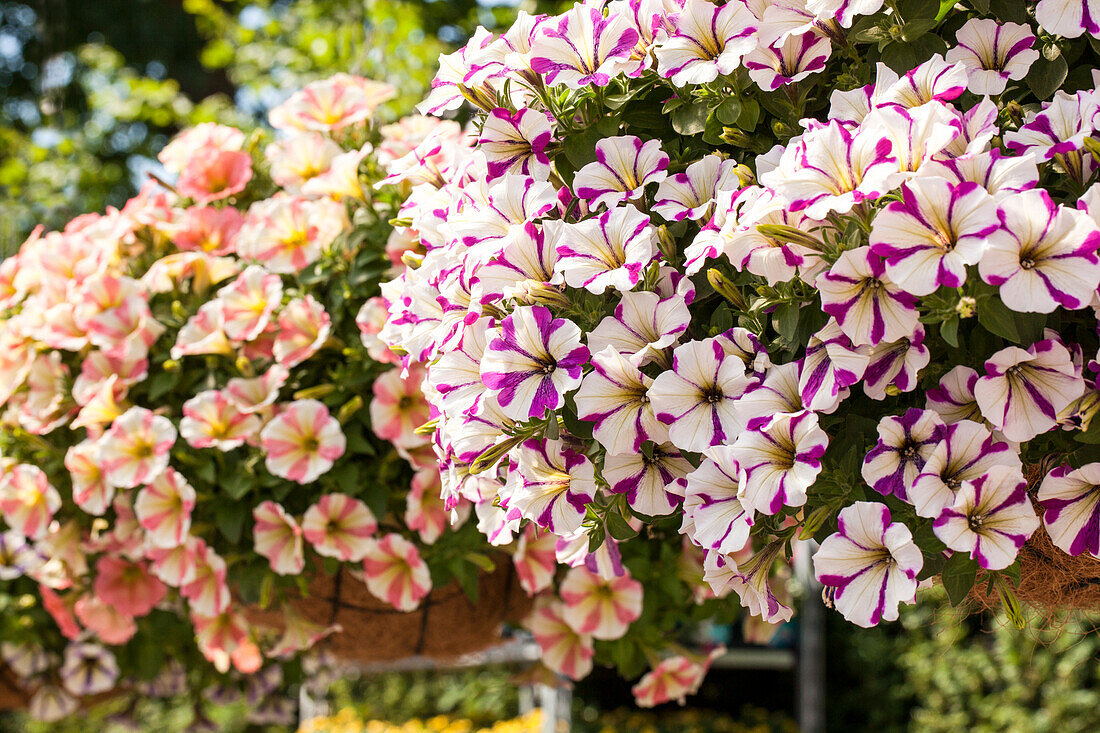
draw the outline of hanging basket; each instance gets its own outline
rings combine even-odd
[[[1018,557],[1021,569],[1021,580],[1014,592],[1021,603],[1047,612],[1100,610],[1100,561],[1086,553],[1076,556],[1071,556],[1053,544],[1042,523],[1020,550]],[[1043,479],[1054,466],[1050,461],[1024,467],[1028,484],[1028,492],[1041,518],[1043,511],[1034,498]],[[991,610],[1000,607],[1000,595],[995,592],[987,594],[987,584],[979,571],[978,579],[969,597],[980,610]]]
[[[6,711],[24,709],[29,706],[30,694],[20,684],[16,675],[5,665],[0,665],[0,710]]]
[[[480,574],[477,603],[472,603],[457,582],[434,590],[412,612],[401,612],[370,594],[364,582],[343,566],[334,577],[318,572],[310,581],[308,597],[290,600],[295,611],[309,621],[326,625],[337,624],[341,629],[321,642],[323,647],[342,659],[368,663],[392,661],[415,656],[448,659],[483,650],[502,641],[501,632],[504,623],[522,618],[531,608],[531,602],[522,589],[512,563],[499,562],[494,572]],[[250,606],[245,613],[253,624],[278,629],[282,627],[281,613],[274,608],[262,610]]]

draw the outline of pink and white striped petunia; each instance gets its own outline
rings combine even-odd
[[[602,138],[595,146],[596,160],[585,165],[576,174],[574,180],[574,191],[579,198],[585,199],[593,210],[602,205],[612,208],[618,204],[630,201],[642,195],[647,184],[665,181],[670,157],[661,149],[661,141],[656,139],[644,141],[633,135]]]
[[[327,78],[309,83],[280,105],[272,110],[269,117],[272,126],[280,130],[312,130],[322,132],[334,132],[363,122],[371,116],[375,108],[394,96],[396,90],[388,84],[343,73],[337,73]]]
[[[569,448],[560,440],[543,440],[531,439],[519,447],[515,470],[520,480],[518,485],[506,501],[509,517],[515,516],[524,518],[560,536],[576,531],[581,525],[586,512],[586,505],[594,499],[596,488],[593,465],[588,457]]]
[[[1035,9],[1035,17],[1042,28],[1051,34],[1071,38],[1076,38],[1086,33],[1094,37],[1100,37],[1100,3],[1096,0],[1040,0]]]
[[[678,86],[712,82],[720,75],[728,75],[737,69],[744,55],[757,47],[758,19],[742,0],[737,0],[717,6],[706,0],[687,0],[675,23],[675,33],[655,48],[659,74]]]
[[[372,386],[373,398],[369,408],[372,430],[381,438],[401,448],[414,448],[427,442],[424,437],[416,434],[415,430],[430,419],[430,410],[422,390],[424,368],[414,364],[403,377],[401,369],[395,368],[385,372],[376,379]]]
[[[657,420],[647,391],[654,381],[610,346],[592,357],[593,370],[585,377],[575,397],[579,418],[594,423],[593,436],[611,455],[640,453],[643,442],[663,443],[667,440],[668,428]]]
[[[996,204],[987,191],[974,182],[952,183],[944,178],[923,176],[901,185],[902,200],[888,204],[875,218],[869,240],[872,254],[884,258],[886,276],[905,292],[918,296],[929,295],[942,286],[958,288],[966,281],[966,266],[978,264],[984,254],[986,239],[1000,227]]]
[[[193,536],[187,536],[183,544],[168,548],[159,548],[148,546],[144,549],[146,558],[152,561],[152,573],[168,586],[180,588],[194,581],[201,556],[205,554],[206,546],[202,540]]]
[[[669,221],[700,220],[706,217],[719,191],[734,189],[740,187],[740,179],[737,172],[738,164],[733,159],[727,159],[712,153],[689,165],[685,171],[666,178],[658,186],[652,211]]]
[[[759,46],[746,55],[744,61],[750,77],[764,91],[773,91],[784,85],[798,82],[813,73],[821,71],[831,54],[832,42],[827,36],[812,32],[799,35],[790,35],[784,40],[767,47]]]
[[[169,467],[154,480],[138,492],[133,508],[136,517],[145,532],[145,539],[149,546],[160,548],[169,548],[179,546],[185,542],[191,525],[191,514],[196,502],[196,492],[184,477]]]
[[[302,534],[320,556],[336,558],[346,562],[359,562],[370,548],[367,541],[377,531],[378,523],[370,509],[361,501],[341,493],[333,493],[324,495],[306,510],[301,523]]]
[[[630,206],[617,206],[596,217],[573,224],[561,224],[551,229],[552,221],[545,222],[547,234],[552,233],[557,244],[558,259],[554,270],[570,286],[585,289],[597,295],[602,294],[610,287],[622,293],[630,292],[638,283],[644,269],[656,258],[655,229],[651,226],[649,216]]]
[[[600,8],[578,3],[562,15],[548,19],[539,26],[531,42],[530,65],[534,72],[545,75],[547,84],[563,84],[571,89],[580,89],[591,86],[604,87],[619,73],[630,73],[640,70],[641,62],[631,57],[640,36],[626,13],[615,13],[605,16]]]
[[[1031,47],[1036,39],[1029,26],[1010,22],[1000,23],[992,19],[972,18],[956,32],[956,38],[958,45],[947,51],[945,61],[952,64],[961,62],[966,69],[969,90],[978,95],[997,95],[1004,91],[1009,80],[1019,80],[1025,77],[1031,65],[1039,56],[1039,52]]]
[[[1074,470],[1067,466],[1060,466],[1052,470],[1042,481],[1037,494],[1037,500],[1044,509],[1043,522],[1054,545],[1070,555],[1077,556],[1087,552],[1094,557],[1100,559],[1100,463],[1091,463]]]
[[[723,554],[730,554],[740,551],[746,547],[754,520],[754,510],[745,506],[738,497],[740,486],[738,477],[739,467],[732,454],[733,447],[724,445],[708,448],[700,465],[687,476],[684,492],[683,519],[680,532],[700,547]]]
[[[316,400],[306,399],[289,403],[264,427],[260,434],[261,446],[265,453],[267,469],[274,475],[304,484],[310,483],[329,470],[337,459],[345,453],[346,439],[336,418],[332,417],[325,405]]]
[[[417,532],[421,541],[426,545],[434,544],[442,535],[448,525],[450,515],[441,496],[442,485],[439,468],[433,465],[417,471],[414,475],[409,492],[406,496],[406,506],[404,516],[406,526],[411,530]],[[454,508],[454,514],[463,521],[469,514],[469,504],[464,504]],[[455,521],[455,526],[461,522]]]
[[[974,388],[975,399],[983,417],[1010,440],[1022,442],[1055,428],[1059,413],[1085,392],[1085,382],[1074,364],[1071,352],[1059,340],[1047,339],[1032,345],[1026,350],[1013,346],[997,351],[985,364],[986,374],[980,378]]]
[[[1009,308],[1018,312],[1050,313],[1060,306],[1067,309],[1081,309],[1092,301],[1100,284],[1100,258],[1096,255],[1100,242],[1100,229],[1086,213],[1055,204],[1044,189],[1019,192],[999,208],[1001,227],[988,237],[979,268],[982,280],[999,288],[1001,298]]]
[[[177,430],[167,417],[157,415],[145,408],[134,406],[114,420],[110,428],[102,437],[98,445],[97,455],[108,481],[116,487],[130,488],[149,483],[162,473],[168,465],[169,453],[177,438]]]
[[[737,399],[757,384],[756,378],[746,374],[744,362],[738,357],[727,354],[720,339],[713,338],[700,341],[692,341],[675,348],[672,370],[661,373],[649,388],[649,394],[657,419],[669,426],[669,440],[681,450],[698,452],[713,445],[728,443],[744,426],[740,424],[735,407]]]
[[[838,514],[838,532],[827,537],[813,557],[816,578],[824,585],[834,589],[831,596],[837,610],[849,621],[865,628],[875,626],[882,620],[893,621],[898,619],[898,605],[914,603],[918,583],[916,576],[923,566],[923,555],[913,540],[909,527],[900,522],[892,522],[889,508],[881,503],[860,501],[848,506]]]
[[[821,294],[822,310],[835,318],[843,333],[849,337],[855,346],[870,345],[896,341],[911,335],[919,323],[915,297],[904,291],[887,274],[883,260],[872,253],[871,248],[865,246],[843,252],[837,262],[817,279],[817,286]]]
[[[49,482],[46,473],[36,466],[29,464],[18,464],[4,470],[0,480],[0,510],[7,525],[28,538],[39,538],[45,536],[53,516],[61,507],[62,501],[59,493]]]
[[[759,429],[742,431],[732,445],[728,457],[737,463],[740,488],[740,498],[744,506],[772,516],[784,506],[798,507],[805,503],[808,490],[822,469],[821,459],[829,442],[828,435],[819,427],[816,413],[808,412],[777,415]]]
[[[229,399],[222,390],[204,390],[185,402],[183,406],[183,415],[179,427],[180,434],[189,445],[198,448],[216,448],[222,451],[228,451],[242,445],[259,431],[261,424],[258,416],[241,412],[235,403]]]
[[[641,614],[643,602],[643,588],[641,583],[631,577],[628,571],[617,577],[605,578],[582,566],[569,570],[559,587],[559,595],[564,603],[563,618],[576,633],[591,635],[594,639],[611,640],[621,638],[630,626]]]
[[[943,422],[935,412],[910,407],[902,416],[886,416],[878,423],[878,442],[864,458],[862,469],[863,479],[881,495],[894,495],[903,501],[910,502],[909,493],[935,447],[939,444],[943,426]]]
[[[289,375],[288,371],[283,367],[277,364],[272,364],[262,376],[251,378],[233,378],[229,380],[223,392],[234,404],[239,411],[248,414],[261,413],[278,399],[279,391],[286,381]]]
[[[1005,443],[997,441],[986,427],[970,420],[962,420],[945,426],[942,430],[940,442],[927,457],[924,468],[907,494],[919,517],[936,518],[944,507],[951,505],[960,486],[966,481],[975,479],[987,473],[994,465],[1005,465],[1011,467],[1022,475],[1022,466],[1019,456]]]
[[[519,173],[530,176],[538,180],[546,180],[550,171],[550,160],[545,151],[553,136],[553,129],[547,115],[535,109],[522,108],[513,113],[501,107],[491,111],[486,117],[478,143],[488,162],[489,178],[497,178],[508,173]]]
[[[277,363],[288,369],[308,359],[324,345],[331,331],[331,319],[322,304],[310,295],[292,300],[281,312],[277,321],[278,326],[273,348],[273,354]]]
[[[249,341],[259,336],[269,323],[272,314],[281,302],[283,291],[281,278],[257,265],[250,265],[231,283],[218,290],[218,298],[221,303],[224,317],[223,330],[230,339],[241,341]]]
[[[227,566],[225,561],[211,548],[203,543],[195,546],[195,564],[192,579],[180,586],[180,594],[189,601],[191,613],[206,616],[215,616],[228,609],[231,599],[227,578]]]
[[[534,523],[529,523],[520,534],[516,544],[516,551],[512,559],[521,586],[528,596],[534,596],[549,587],[553,582],[557,566],[556,551],[557,535],[552,532],[540,530]]]
[[[594,652],[592,635],[578,634],[564,619],[564,606],[558,599],[542,598],[531,613],[524,621],[524,625],[532,634],[540,649],[540,661],[554,672],[575,680],[579,680],[587,676],[592,670]]]
[[[688,307],[691,299],[680,293],[663,298],[657,293],[646,291],[626,292],[615,308],[614,315],[605,317],[588,336],[588,345],[592,352],[600,352],[610,345],[639,367],[655,359],[666,358],[664,350],[675,344],[678,338],[687,328],[690,322]]]
[[[663,516],[672,513],[678,505],[685,486],[685,479],[693,466],[669,443],[653,446],[649,455],[642,451],[615,455],[605,455],[601,474],[607,482],[611,492],[625,494],[628,505],[637,513],[647,516]]]
[[[396,533],[389,533],[379,539],[367,540],[368,549],[363,559],[364,577],[368,590],[377,598],[388,603],[399,611],[408,612],[417,608],[422,600],[431,592],[432,584],[429,569],[413,543]]]
[[[297,575],[304,569],[304,561],[302,531],[296,520],[279,504],[268,499],[255,507],[252,513],[254,521],[253,532],[255,552],[268,559],[271,570],[280,575]]]
[[[504,414],[510,418],[521,421],[531,418],[541,418],[547,410],[557,410],[563,405],[565,394],[579,386],[583,367],[588,361],[589,351],[581,342],[581,330],[568,319],[555,319],[548,308],[541,306],[518,307],[502,321],[500,334],[489,342],[481,363],[481,376],[486,387],[494,393]]]
[[[1000,570],[1012,564],[1020,549],[1040,524],[1027,493],[1027,483],[1018,470],[1007,466],[992,466],[987,473],[962,483],[953,503],[943,509],[933,526],[935,534],[951,550],[969,553],[985,570]]]
[[[272,273],[292,274],[300,271],[317,260],[323,252],[347,226],[346,205],[328,198],[312,200],[286,194],[279,194],[253,204],[249,209],[246,222],[238,235],[237,246],[240,257],[257,261]]]
[[[698,692],[713,660],[725,652],[725,647],[719,646],[710,652],[708,656],[701,659],[680,655],[676,655],[663,659],[649,672],[644,675],[631,689],[636,704],[642,708],[648,708],[675,700],[681,705],[685,705],[686,697]]]

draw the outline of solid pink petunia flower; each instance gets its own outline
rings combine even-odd
[[[304,569],[304,561],[302,531],[296,520],[279,504],[273,501],[267,500],[258,505],[252,512],[254,523],[253,530],[254,546],[256,553],[268,559],[271,570],[280,575],[297,575]]]
[[[324,495],[305,512],[301,524],[303,535],[319,555],[333,557],[342,561],[359,562],[369,549],[368,539],[377,531],[378,523],[370,509],[361,501],[340,493]]]
[[[111,605],[120,612],[133,617],[146,616],[165,597],[167,590],[166,586],[152,574],[144,563],[130,562],[118,557],[101,556],[96,564],[96,575],[93,585],[93,590],[99,599]]]
[[[85,595],[78,599],[74,605],[74,613],[81,624],[87,629],[93,632],[102,643],[113,645],[122,645],[129,641],[137,633],[137,626],[133,618],[120,612],[113,606],[92,595]]]
[[[98,443],[97,455],[109,482],[118,487],[129,488],[149,483],[164,471],[168,465],[169,453],[177,438],[177,431],[170,420],[143,407],[132,407],[116,419]]]
[[[415,545],[398,534],[390,533],[381,538],[368,540],[368,550],[363,560],[364,576],[369,592],[398,610],[407,612],[416,609],[431,590],[432,584],[428,567],[421,557]]]
[[[261,446],[265,453],[267,469],[274,475],[304,484],[311,483],[331,468],[334,462],[345,453],[346,439],[336,418],[332,417],[326,407],[317,400],[307,399],[290,402],[264,427],[260,434]]]
[[[153,481],[139,491],[133,505],[135,515],[145,532],[146,542],[155,547],[168,548],[180,545],[185,541],[191,525],[191,514],[196,502],[196,492],[186,479],[172,468],[168,468]]]
[[[602,640],[614,640],[622,637],[633,622],[641,615],[643,600],[643,585],[631,577],[628,571],[618,577],[604,578],[583,566],[571,569],[559,585],[559,594],[564,604],[563,618],[577,633],[590,635],[594,638]]]
[[[227,198],[244,190],[253,176],[253,160],[247,152],[224,150],[208,147],[204,147],[193,151],[181,173],[177,185],[177,190],[181,196],[192,198],[199,204],[205,204]]]

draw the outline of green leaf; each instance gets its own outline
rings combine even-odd
[[[1089,423],[1088,428],[1084,431],[1076,433],[1074,437],[1077,442],[1095,445],[1100,443],[1100,420],[1094,417]]]
[[[801,311],[801,304],[797,302],[791,301],[782,304],[775,309],[773,316],[773,323],[781,337],[788,343],[793,343],[797,337],[799,319]]]
[[[883,51],[881,61],[898,74],[904,74],[917,65],[917,55],[913,45],[909,43],[895,42],[888,45]]]
[[[735,125],[742,112],[742,105],[740,100],[736,97],[731,96],[723,100],[715,109],[715,113],[719,121],[725,125]]]
[[[939,12],[940,8],[940,0],[903,0],[897,3],[897,7],[901,17],[904,21],[909,22],[918,19],[934,19]]]
[[[923,36],[934,28],[937,24],[936,18],[921,18],[906,23],[903,28],[902,39],[909,42],[915,41]]]
[[[632,527],[623,516],[616,511],[613,510],[608,513],[606,520],[607,532],[615,539],[621,541],[625,541],[637,536],[638,532]]]
[[[978,321],[988,331],[1014,343],[1021,343],[1020,335],[1016,325],[1016,314],[1005,306],[998,296],[981,299],[978,303],[977,309]]]
[[[232,503],[226,505],[217,513],[216,524],[219,531],[230,543],[235,545],[240,541],[246,517],[249,513],[247,507],[240,503]]]
[[[970,0],[970,3],[973,8],[979,12],[984,14],[989,12],[990,8],[990,0]]]
[[[990,0],[988,3],[989,12],[1002,22],[1006,21],[1023,24],[1028,23],[1029,19],[1026,4],[1016,0]]]
[[[1026,80],[1033,93],[1041,100],[1049,99],[1062,84],[1068,73],[1068,64],[1064,56],[1059,52],[1055,59],[1048,58],[1048,54],[1041,55],[1032,65]]]
[[[178,384],[181,376],[182,370],[168,371],[162,369],[148,380],[148,397],[150,401],[155,401],[169,392]]]
[[[941,577],[944,587],[952,606],[957,606],[965,599],[975,583],[978,564],[965,553],[956,552],[946,561]]]
[[[709,110],[702,100],[691,104],[680,107],[673,111],[671,118],[672,127],[677,133],[687,136],[697,135],[705,130]]]
[[[958,348],[959,344],[958,339],[958,332],[960,320],[957,316],[953,316],[940,324],[940,332],[941,336],[947,344],[954,348]]]
[[[593,126],[580,133],[567,136],[563,148],[566,157],[575,169],[579,169],[584,165],[596,159],[595,148],[596,142],[603,138],[597,127]]]
[[[231,499],[235,501],[239,500],[250,492],[256,482],[256,477],[242,470],[227,472],[220,484],[221,491]]]
[[[745,131],[750,131],[754,130],[759,121],[761,109],[759,103],[753,98],[742,100],[741,106],[742,110],[736,122],[737,127]]]

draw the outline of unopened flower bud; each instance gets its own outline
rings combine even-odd
[[[171,305],[171,312],[174,317],[181,320],[188,318],[189,315],[187,311],[179,300],[174,300]]]
[[[363,408],[364,401],[361,395],[354,395],[348,402],[341,406],[337,414],[337,418],[341,425],[346,424],[346,422]]]
[[[415,270],[420,267],[425,256],[410,250],[407,250],[401,254],[401,261],[408,267]]]
[[[743,312],[748,310],[748,304],[738,289],[717,269],[712,268],[707,271],[707,278],[712,287],[738,310]]]
[[[724,127],[720,137],[721,140],[726,143],[738,147],[746,147],[749,141],[749,136],[739,129],[730,127]]]
[[[162,363],[161,367],[164,371],[169,372],[174,372],[179,371],[181,366],[179,361],[174,359],[167,359]]]
[[[255,373],[251,360],[241,354],[235,361],[235,366],[239,373],[240,373],[246,377],[253,377]]]
[[[330,394],[336,390],[335,384],[320,384],[308,388],[302,389],[294,393],[294,399],[319,399]]]

